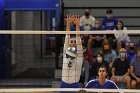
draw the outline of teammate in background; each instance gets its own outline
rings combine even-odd
[[[70,27],[70,23],[73,22],[76,24],[76,31],[79,31],[79,20],[80,22],[79,16],[67,16],[67,18],[65,19],[67,23],[66,22],[67,26],[67,29],[66,27],[67,33],[65,39],[64,47],[63,52],[64,52],[63,59],[62,77],[62,81],[60,87],[63,88],[79,88],[80,86],[79,80],[80,78],[82,66],[83,58],[83,50],[80,36],[78,33],[75,37],[75,35],[72,35],[72,38],[70,34],[69,36]]]
[[[94,79],[88,82],[86,86],[85,87],[85,88],[89,88],[102,89],[118,89],[117,85],[112,81],[107,79],[106,76],[107,78],[107,70],[105,69],[108,69],[104,66],[100,66],[102,67],[99,67],[98,72],[98,79]]]

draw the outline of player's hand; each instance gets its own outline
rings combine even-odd
[[[74,15],[70,16],[71,15],[67,15],[67,18],[66,16],[65,20],[67,23],[67,25],[71,25],[69,24],[74,21]]]
[[[74,18],[73,22],[77,25],[79,25],[80,21],[80,16],[78,15],[73,16],[75,17],[71,17]]]

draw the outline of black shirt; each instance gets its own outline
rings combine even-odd
[[[121,61],[120,58],[117,58],[114,62],[113,66],[115,69],[115,75],[120,76],[121,76],[127,73],[128,70],[130,66],[129,63],[130,65],[130,60],[128,59],[124,60],[126,61]]]
[[[109,63],[105,61],[104,61],[101,63],[100,63],[96,60],[92,65],[92,70],[91,68],[92,72],[92,75],[90,75],[94,78],[96,78],[98,75],[98,70],[100,66],[104,66],[108,69],[106,70],[108,74],[109,70]]]

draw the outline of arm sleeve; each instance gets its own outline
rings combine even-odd
[[[83,50],[80,36],[78,36],[77,35],[76,40],[77,52],[78,50],[77,55],[78,55],[77,58],[78,64],[82,64],[80,63],[83,62]]]
[[[67,53],[66,52],[66,50],[69,46],[69,37],[70,39],[69,35],[66,35],[64,45],[63,50],[63,54]]]
[[[126,35],[125,33],[124,38],[127,42],[130,42],[130,39],[127,33]],[[126,31],[127,29],[125,26],[123,30]]]

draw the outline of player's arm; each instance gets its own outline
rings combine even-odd
[[[63,51],[65,53],[66,50],[69,46],[69,42],[70,34],[69,36],[70,28],[70,24],[72,20],[70,16],[68,14],[66,19],[65,17],[66,25],[66,29],[67,33],[65,37],[65,39]]]
[[[78,33],[77,35],[76,33],[76,44],[78,52],[78,55],[80,58],[79,60],[84,60],[82,59],[81,58],[82,56],[83,58],[83,50],[81,38],[79,32],[80,31],[79,20],[80,22],[80,17],[79,16],[75,16],[75,18],[76,30]]]

